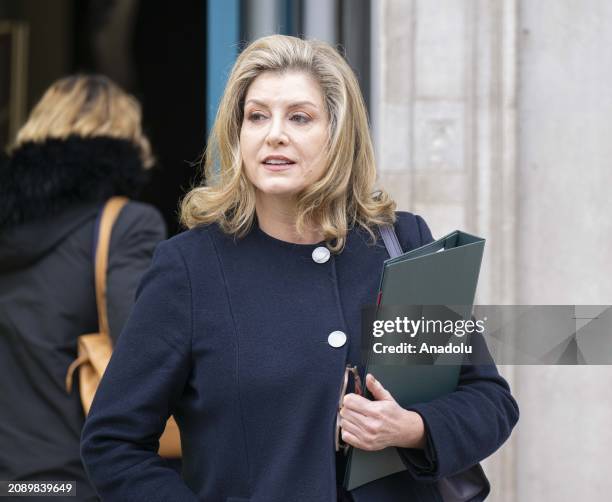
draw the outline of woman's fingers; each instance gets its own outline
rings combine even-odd
[[[343,401],[343,407],[360,413],[366,415],[371,408],[373,402],[368,399],[353,393],[351,393],[344,396]]]
[[[359,422],[364,419],[366,419],[368,415],[365,414],[360,411],[354,409],[347,406],[343,406],[340,410],[340,416],[343,418],[347,418],[355,422]]]
[[[342,418],[341,423],[341,436],[343,441],[351,446],[365,450],[372,450],[374,443],[374,436],[370,433],[364,430],[360,422],[361,418],[355,413],[351,413],[348,418]]]
[[[384,442],[383,425],[380,419],[364,415],[356,411],[344,407],[340,410],[341,422],[340,426],[343,432],[345,431],[350,439],[349,441],[345,441],[353,446],[366,450],[376,450],[384,448],[385,444]],[[343,433],[342,437],[344,441],[345,435]]]
[[[362,430],[360,425],[348,419],[342,418],[340,426],[343,431],[347,431],[356,436],[361,436],[363,431]]]
[[[366,386],[371,393],[373,397],[376,401],[386,400],[391,401],[395,401],[393,397],[389,391],[385,389],[381,383],[371,374],[366,375]]]
[[[358,436],[357,436],[346,429],[342,429],[342,440],[351,446],[361,449],[366,449],[365,446]]]
[[[407,412],[397,404],[393,396],[369,373],[366,378],[366,384],[375,400],[370,400],[353,393],[346,395],[343,400],[343,405],[340,410],[342,437],[348,444],[368,451],[379,450],[391,445],[413,444],[412,440],[407,439],[414,426],[406,420]]]
[[[365,429],[359,424],[342,418],[341,425],[341,434],[343,441],[355,447],[365,450],[374,450],[381,449],[384,447],[378,439],[376,434]]]
[[[345,408],[341,408],[340,414],[343,423],[349,423],[360,430],[369,433],[375,433],[376,431],[374,425],[375,419],[366,415],[364,415],[356,411]]]

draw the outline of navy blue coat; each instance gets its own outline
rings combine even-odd
[[[121,336],[82,433],[82,456],[92,482],[104,500],[117,501],[336,501],[334,429],[341,380],[346,364],[360,362],[360,307],[375,303],[381,267],[388,255],[380,239],[373,246],[364,230],[352,229],[343,252],[324,263],[316,263],[310,255],[317,245],[297,245],[277,240],[256,227],[245,237],[236,241],[212,225],[188,231],[158,245],[151,268],[141,283],[133,312]],[[441,399],[414,407],[425,419],[430,449],[421,459],[413,450],[404,456],[409,470],[353,491],[355,501],[441,500],[433,481],[470,467],[497,449],[509,435],[519,413],[507,385],[493,367],[464,366],[457,391]],[[182,432],[183,470],[182,477],[156,455],[157,440],[170,413],[175,416]],[[405,251],[433,240],[421,217],[399,212],[396,229]],[[349,343],[338,349],[328,345],[328,334],[337,329],[349,334]]]

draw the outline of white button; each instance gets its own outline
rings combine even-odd
[[[328,342],[331,347],[337,348],[341,347],[347,342],[347,337],[345,333],[341,331],[334,331],[328,335]]]
[[[317,263],[321,264],[325,263],[329,260],[330,256],[330,252],[328,248],[324,247],[318,247],[313,250],[312,255],[313,260]]]

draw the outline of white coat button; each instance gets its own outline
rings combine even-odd
[[[343,346],[347,341],[347,337],[345,333],[341,331],[334,331],[328,335],[328,341],[329,345],[335,348],[339,348]]]
[[[325,263],[329,260],[330,256],[330,252],[328,248],[324,247],[318,247],[313,250],[312,255],[313,260],[317,263],[321,264]]]

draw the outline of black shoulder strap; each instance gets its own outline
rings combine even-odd
[[[393,225],[380,225],[379,228],[380,233],[390,258],[394,258],[404,253],[403,252]]]

